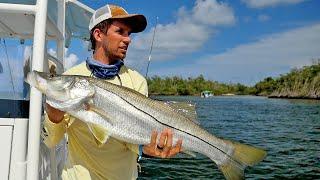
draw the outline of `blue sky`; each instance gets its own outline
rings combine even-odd
[[[114,1],[94,0],[79,0],[95,10],[107,3],[121,5],[130,13],[137,13],[144,14],[148,21],[148,26],[144,32],[132,35],[132,40],[125,63],[145,75],[153,31],[156,25],[156,17],[159,17],[152,55],[152,59],[149,70],[149,76],[168,76],[195,77],[201,74],[207,79],[228,83],[242,83],[248,85],[253,85],[257,82],[269,76],[275,77],[287,73],[293,68],[312,64],[312,59],[320,58],[320,15],[319,10],[320,4],[319,0],[206,0],[179,0],[175,1],[169,0],[141,0],[137,1],[121,0]],[[70,67],[83,61],[92,54],[87,49],[87,43],[74,40],[66,51],[66,66]],[[25,48],[14,41],[7,41],[9,55],[9,59],[20,59],[31,49]],[[0,76],[0,91],[11,87],[8,72],[6,75]],[[21,61],[11,61],[12,72],[22,72]],[[1,45],[0,54],[0,60],[4,67],[7,63],[4,50]],[[49,42],[49,53],[55,54],[54,46]],[[22,79],[21,73],[13,73],[14,79]],[[16,88],[21,89],[22,83],[17,83]]]
[[[149,19],[147,29],[142,33],[133,35],[131,44],[125,62],[145,75],[148,55],[156,20],[159,17],[152,55],[152,60],[149,71],[151,76],[155,75],[166,76],[178,75],[184,77],[204,75],[206,79],[216,80],[222,82],[240,82],[250,86],[268,76],[276,76],[287,73],[293,68],[311,64],[313,58],[320,58],[320,15],[319,11],[320,1],[314,0],[228,0],[221,1],[211,0],[181,0],[177,1],[167,0],[158,1],[154,0],[147,0],[131,1],[127,0],[107,1],[96,1],[80,0],[85,4],[94,9],[102,6],[107,3],[121,5],[130,13],[142,13]],[[77,49],[71,48],[69,52],[81,56]]]

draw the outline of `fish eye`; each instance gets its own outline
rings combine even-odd
[[[50,79],[54,77],[54,74],[51,73],[49,76]]]

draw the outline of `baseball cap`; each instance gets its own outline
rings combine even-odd
[[[119,6],[106,4],[108,5],[106,5],[96,10],[91,18],[89,25],[89,30],[91,31],[96,25],[105,20],[110,19],[119,19],[123,20],[128,23],[131,27],[132,28],[132,32],[135,33],[143,31],[146,27],[147,25],[147,21],[144,15],[138,14],[130,14],[123,8]]]

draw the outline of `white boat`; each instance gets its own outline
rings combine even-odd
[[[0,0],[0,39],[10,39],[21,40],[18,42],[32,41],[32,53],[30,65],[31,70],[45,71],[49,70],[49,63],[48,59],[55,64],[57,73],[63,72],[65,47],[69,45],[72,38],[79,38],[85,40],[89,40],[88,24],[94,10],[83,4],[75,0]],[[43,179],[59,179],[58,172],[62,164],[56,161],[60,159],[56,155],[63,146],[54,148],[49,150],[44,149],[40,150],[42,146],[40,137],[41,119],[43,113],[42,106],[42,93],[31,87],[29,98],[21,95],[13,89],[13,96],[7,95],[4,99],[0,100],[0,107],[9,108],[11,112],[0,115],[0,179],[7,179],[11,180],[15,179],[22,180],[26,179],[30,180]],[[56,41],[57,47],[57,58],[50,56],[47,52],[47,45],[48,40]],[[7,67],[2,61],[0,76],[9,69],[13,86],[17,82],[13,82],[14,73],[13,69],[18,67]],[[17,66],[23,66],[23,59]],[[6,43],[2,49],[6,49]],[[59,156],[61,160],[64,156]],[[7,55],[8,63],[10,60]],[[61,152],[64,153],[63,147]],[[22,80],[18,84],[24,82]]]
[[[201,93],[201,97],[204,98],[206,98],[213,97],[213,93],[211,91],[205,90],[207,91],[202,91]]]

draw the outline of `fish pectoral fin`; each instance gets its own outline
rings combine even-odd
[[[109,127],[113,125],[112,122],[112,117],[106,112],[98,108],[94,105],[92,101],[88,101],[84,103],[83,104],[83,109],[86,109],[84,110],[89,111],[101,117],[97,118],[100,119],[100,118],[106,121],[108,123],[102,122],[104,121],[96,122],[94,120],[90,122],[86,122],[88,127],[91,132],[98,147],[101,147],[108,139],[111,134],[110,130],[106,127]],[[105,125],[108,124],[107,126]]]
[[[194,158],[196,157],[196,154],[194,152],[186,150],[182,150],[181,152]]]
[[[107,141],[110,135],[109,131],[108,130],[108,129],[103,126],[102,126],[95,124],[91,123],[87,123],[87,125],[91,133],[92,134],[97,145],[100,147]]]
[[[97,114],[103,118],[105,120],[112,125],[114,124],[114,119],[115,118],[111,117],[111,115],[104,111],[96,107],[94,104],[90,103],[84,103],[84,109],[88,111],[91,111]]]

